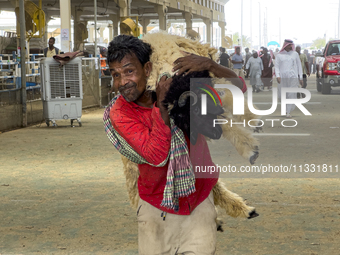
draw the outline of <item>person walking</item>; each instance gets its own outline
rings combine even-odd
[[[206,178],[194,178],[191,166],[200,165],[209,166],[213,165],[208,145],[204,136],[200,134],[195,145],[191,144],[188,136],[183,134],[183,149],[172,158],[168,158],[169,150],[176,151],[173,140],[174,134],[167,108],[162,103],[173,79],[164,75],[160,77],[156,85],[156,93],[147,89],[147,82],[152,72],[153,64],[150,60],[152,52],[151,45],[135,37],[126,35],[118,35],[109,44],[107,58],[111,74],[114,79],[114,85],[121,94],[115,98],[112,106],[109,110],[109,118],[113,128],[120,137],[121,146],[130,146],[127,150],[131,157],[141,157],[145,163],[138,164],[139,173],[138,182],[138,193],[140,197],[137,211],[138,233],[138,250],[140,255],[163,254],[215,254],[216,248],[216,214],[212,189],[218,181],[218,173],[211,175]],[[175,60],[173,71],[179,74],[204,71],[212,72],[215,77],[236,78],[232,80],[240,89],[246,87],[244,82],[231,70],[218,64],[211,59],[193,54]],[[180,176],[184,176],[175,181],[176,188],[181,187],[181,196],[177,197],[174,191],[163,197],[165,187],[173,186],[174,176]],[[182,151],[190,151],[190,159],[188,154]],[[170,207],[164,202],[171,202]],[[174,173],[168,175],[170,171]]]
[[[273,74],[272,70],[273,66],[272,59],[271,55],[268,53],[268,49],[266,48],[264,48],[262,57],[263,69],[262,76],[261,76],[264,89],[267,88],[269,91],[272,87],[272,78]]]
[[[306,55],[301,53],[301,46],[297,46],[296,49],[296,51],[299,55],[301,63],[303,75],[303,83],[302,88],[306,88],[307,86],[307,75],[310,76],[309,66],[309,62],[307,57]],[[300,93],[298,93],[297,96],[297,98],[299,98],[301,97]],[[303,99],[305,96],[303,93],[302,95]]]
[[[229,67],[229,62],[230,56],[224,51],[227,50],[223,47],[220,47],[221,54],[218,60],[219,60],[220,65],[224,66],[225,67]]]
[[[246,66],[248,61],[252,56],[253,55],[249,52],[249,48],[247,48],[249,47],[245,48],[246,55],[245,58],[245,62],[244,66]],[[245,79],[246,78],[250,77],[249,76],[249,69],[245,69],[246,73]]]
[[[281,51],[277,54],[275,64],[275,71],[277,79],[278,85],[278,94],[281,99],[281,88],[285,87],[294,88],[298,88],[300,83],[302,87],[302,80],[303,76],[301,62],[298,54],[295,50],[295,46],[292,40],[286,39],[282,47]],[[287,104],[286,109],[286,118],[292,118],[291,113],[295,108],[295,104]],[[286,97],[288,99],[292,99],[297,98],[297,93],[289,92]]]
[[[252,91],[257,93],[261,91],[260,88],[260,86],[262,86],[261,76],[263,68],[263,63],[261,59],[261,58],[258,57],[258,53],[256,52],[254,52],[252,57],[250,57],[247,63],[246,68],[248,71],[249,69],[250,84],[254,90]]]
[[[315,64],[315,51],[312,51],[312,54],[310,54],[309,67],[310,72],[311,74],[315,74],[315,69],[316,71]]]
[[[243,65],[244,61],[242,55],[241,56],[241,51],[240,47],[236,47],[236,51],[234,55],[232,57],[232,61],[231,61],[233,64],[233,70],[236,74],[244,79]]]

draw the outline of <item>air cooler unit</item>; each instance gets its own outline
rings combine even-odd
[[[82,105],[83,94],[82,91],[82,73],[81,58],[77,57],[61,67],[59,67],[59,63],[52,58],[45,58],[40,61],[41,69],[41,83],[43,107],[43,115],[48,127],[52,121],[53,126],[57,126],[55,122],[56,120],[65,119],[65,120],[70,119],[72,127],[75,119],[81,127]]]

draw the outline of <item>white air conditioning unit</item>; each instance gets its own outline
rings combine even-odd
[[[61,67],[59,67],[59,62],[58,62],[52,58],[45,58],[40,61],[41,84],[44,118],[46,122],[47,126],[49,126],[50,121],[56,126],[55,120],[62,119],[71,119],[71,126],[73,126],[73,120],[77,120],[80,127],[81,126],[82,106],[83,93],[82,90],[82,63],[81,58],[77,57]]]

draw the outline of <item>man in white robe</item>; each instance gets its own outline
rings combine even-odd
[[[252,85],[253,91],[254,92],[260,92],[260,86],[262,86],[262,82],[261,77],[263,68],[263,64],[261,58],[258,57],[258,53],[256,52],[254,52],[252,57],[249,58],[246,65],[246,69],[249,69],[250,85]]]
[[[281,96],[281,87],[299,88],[300,84],[302,87],[302,80],[303,76],[301,63],[300,58],[298,54],[295,50],[295,46],[292,40],[286,39],[283,46],[281,50],[277,55],[275,59],[275,73],[277,78],[278,86],[278,91],[279,99]],[[286,108],[286,117],[291,119],[291,111],[295,109],[295,104],[288,104]],[[287,99],[296,99],[298,94],[293,92],[291,93],[287,93]]]

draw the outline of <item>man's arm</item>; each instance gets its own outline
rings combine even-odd
[[[177,75],[180,75],[184,73],[188,73],[196,71],[204,71],[206,70],[214,74],[218,78],[226,78],[231,81],[231,83],[235,85],[241,89],[243,89],[244,85],[242,80],[237,76],[235,72],[228,68],[220,65],[209,58],[200,56],[193,54],[188,54],[187,56],[179,58],[174,62],[175,66],[172,71],[175,72],[177,71]]]
[[[243,61],[235,61],[234,58],[235,60],[234,56],[236,55],[233,55],[232,59],[232,63],[235,64],[241,64],[245,61],[241,60]]]
[[[297,70],[299,77],[300,81],[301,80],[303,79],[303,75],[301,61],[299,56],[297,52],[295,55],[295,59],[296,65],[298,70]]]
[[[275,74],[277,78],[277,82],[280,83],[281,83],[280,70],[280,57],[277,55],[275,62]]]
[[[307,59],[307,56],[305,59],[305,66],[307,71],[307,75],[310,76],[309,63]]]
[[[248,59],[247,64],[246,62],[246,67],[244,68],[249,69],[250,65],[250,59],[252,58]]]
[[[167,125],[170,129],[171,127],[170,120],[169,116],[168,111],[164,106],[163,103],[162,103],[165,98],[166,94],[170,87],[172,80],[172,78],[166,78],[168,77],[164,75],[156,85],[157,102],[156,106],[159,107],[162,118],[166,126]]]

